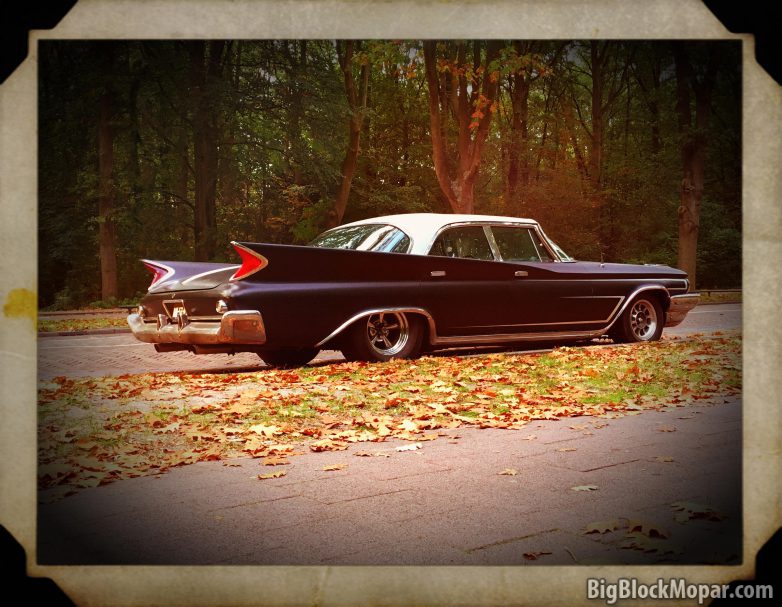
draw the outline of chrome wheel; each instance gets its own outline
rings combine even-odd
[[[650,340],[657,330],[658,322],[658,316],[654,306],[648,300],[639,300],[633,304],[630,312],[630,328],[636,341],[646,341]]]
[[[400,313],[390,312],[382,312],[368,316],[366,328],[368,343],[373,350],[383,357],[391,357],[400,353],[406,346],[410,337],[410,328],[406,316]]]

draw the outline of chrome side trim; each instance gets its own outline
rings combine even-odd
[[[603,329],[598,330],[563,332],[559,331],[526,333],[462,336],[436,337],[430,341],[432,345],[479,344],[486,344],[503,343],[525,341],[538,341],[564,339],[587,339],[597,337],[605,333]]]
[[[317,349],[327,342],[337,336],[345,329],[359,319],[364,318],[370,315],[382,313],[413,313],[421,315],[425,317],[429,326],[431,336],[436,334],[435,325],[433,318],[427,311],[421,308],[413,307],[393,307],[389,308],[377,308],[363,311],[354,315],[340,325],[326,337],[314,345]]]
[[[422,308],[414,307],[379,308],[363,311],[354,315],[340,325],[325,338],[318,342],[314,347],[321,347],[330,340],[337,336],[346,328],[356,321],[369,315],[384,312],[403,312],[420,314],[426,318],[429,328],[429,344],[435,346],[461,344],[482,344],[503,343],[519,341],[534,341],[564,339],[588,339],[604,335],[613,325],[636,296],[642,292],[654,290],[661,290],[668,294],[667,289],[661,285],[644,285],[634,290],[628,297],[616,296],[621,298],[608,320],[595,322],[609,322],[601,328],[585,331],[549,331],[529,333],[495,334],[451,336],[441,337],[437,335],[435,321],[429,312]],[[536,325],[509,325],[512,326],[541,326],[541,322]],[[573,324],[589,324],[581,321]],[[568,323],[549,323],[561,325]]]
[[[624,296],[574,296],[569,298],[615,298],[619,300],[606,319],[596,320],[571,321],[561,322],[548,322],[502,325],[478,325],[467,327],[458,327],[461,328],[478,328],[501,327],[518,327],[539,326],[562,325],[576,325],[589,324],[606,323],[610,321],[616,312],[617,308],[621,305],[625,298]]]
[[[260,345],[266,343],[266,332],[261,312],[254,310],[227,311],[218,322],[207,322],[190,320],[181,327],[176,323],[164,322],[159,328],[157,323],[146,323],[137,313],[129,314],[127,321],[135,337],[142,342],[148,343],[205,345],[226,344],[253,344]]]
[[[216,273],[231,270],[235,270],[241,267],[240,265],[231,265],[225,267],[207,271],[195,275],[185,279],[180,284],[184,286],[185,285],[200,278]]]
[[[699,303],[700,297],[699,293],[672,295],[668,310],[666,312],[666,318],[665,327],[671,327],[676,326],[681,323],[689,312]]]
[[[497,243],[491,228],[487,223],[482,226],[483,230],[488,242],[493,255],[495,261],[501,261],[503,260]]]

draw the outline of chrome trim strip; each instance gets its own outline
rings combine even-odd
[[[430,314],[425,309],[414,307],[394,307],[390,308],[377,308],[363,311],[354,315],[340,325],[326,337],[314,345],[318,348],[341,333],[345,329],[356,321],[373,314],[398,312],[403,313],[412,313],[419,314],[425,317],[429,326],[430,332],[430,336],[436,334],[434,321]]]
[[[558,331],[546,332],[504,334],[465,336],[458,336],[438,337],[429,341],[434,345],[475,344],[485,344],[502,343],[522,341],[541,341],[553,339],[572,339],[570,338],[587,339],[597,337],[605,333],[603,329],[598,330],[565,332]]]
[[[465,328],[479,328],[502,327],[516,327],[539,326],[564,325],[594,324],[599,323],[605,323],[610,321],[614,315],[617,309],[622,303],[625,298],[624,296],[594,296],[594,298],[616,298],[619,300],[606,319],[586,321],[545,322],[520,324],[496,325],[477,325],[466,327],[459,327],[460,329]],[[589,298],[592,296],[573,296],[572,298]]]
[[[325,338],[318,342],[315,347],[319,348],[338,335],[353,322],[369,315],[384,312],[404,312],[421,314],[426,318],[429,328],[429,344],[435,346],[450,344],[482,344],[501,343],[519,341],[538,341],[550,339],[588,339],[604,335],[613,325],[636,296],[643,292],[653,290],[662,290],[668,295],[667,289],[661,285],[643,285],[636,289],[628,296],[614,296],[621,298],[609,318],[603,321],[592,321],[573,323],[549,323],[553,325],[576,324],[588,324],[592,322],[606,322],[613,316],[612,320],[605,326],[598,329],[586,331],[557,331],[526,333],[450,336],[441,337],[437,335],[435,322],[430,313],[423,308],[413,307],[379,308],[363,311],[354,315],[340,325]],[[537,326],[535,325],[517,325],[521,326]]]
[[[148,288],[149,293],[153,288],[157,288],[161,286],[165,283],[175,274],[175,270],[171,267],[166,265],[159,262],[146,259],[141,259],[141,263],[147,264],[161,268],[166,270],[166,274],[161,278],[155,282],[151,284]]]
[[[185,279],[180,284],[184,286],[190,282],[209,275],[220,272],[225,271],[233,270],[237,269],[241,267],[241,265],[231,265],[225,267],[203,272]]]
[[[236,278],[232,275],[228,281],[243,280],[261,270],[269,265],[269,260],[262,255],[245,246],[242,245],[235,241],[231,241],[231,245],[238,249],[240,249],[255,257],[261,261],[261,264],[256,268],[247,274],[246,274],[240,278]],[[239,268],[241,268],[240,264]]]
[[[488,242],[493,255],[495,261],[503,261],[503,259],[493,233],[489,224],[483,224],[483,230]]]
[[[166,323],[158,328],[157,323],[146,323],[137,313],[129,314],[127,321],[135,337],[139,340],[146,343],[174,343],[196,345],[235,344],[263,344],[267,341],[265,327],[261,313],[255,310],[238,310],[226,312],[221,318],[219,322],[196,322],[191,320],[185,325],[181,327],[174,323]]]
[[[666,312],[666,318],[665,327],[674,327],[681,323],[692,309],[698,305],[700,298],[700,293],[687,293],[689,294],[676,295],[672,296],[668,310]]]

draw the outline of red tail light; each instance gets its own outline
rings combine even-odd
[[[149,290],[158,283],[168,278],[174,274],[173,268],[154,262],[146,260],[141,260],[144,265],[153,275],[152,281],[148,288]]]
[[[242,261],[240,268],[232,275],[230,280],[241,280],[257,272],[267,266],[269,262],[265,257],[238,243],[233,242],[231,243],[240,256]]]

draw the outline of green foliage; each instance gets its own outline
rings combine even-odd
[[[492,111],[491,131],[481,154],[474,211],[539,219],[551,237],[576,258],[676,264],[678,234],[677,213],[682,172],[672,54],[666,42],[600,42],[599,49],[605,52],[604,126],[599,181],[588,172],[593,132],[593,48],[590,42],[508,41],[497,59],[486,67],[499,85],[498,100],[488,108],[475,95],[469,113]],[[42,41],[39,54],[39,277],[41,305],[59,308],[84,305],[101,297],[98,204],[99,185],[97,140],[100,95],[109,89],[113,103],[113,212],[120,297],[129,298],[145,289],[150,276],[137,259],[193,259],[195,251],[194,218],[196,184],[193,46],[189,41]],[[216,260],[234,260],[230,239],[304,244],[323,229],[339,188],[348,140],[349,108],[334,41],[246,40],[207,44],[205,59],[213,71],[206,90],[216,146]],[[449,211],[433,170],[427,85],[420,41],[371,41],[357,43],[353,63],[369,67],[367,104],[356,169],[344,221],[402,212]],[[712,101],[713,116],[705,133],[708,154],[698,256],[699,282],[708,287],[734,287],[740,284],[741,182],[739,45],[721,44],[721,64]],[[462,74],[471,88],[480,80],[486,43],[445,41],[438,44],[438,72],[454,86]],[[518,155],[518,189],[512,197],[508,191],[512,152]],[[692,47],[695,73],[702,73],[706,57],[703,44]],[[458,125],[453,112],[444,118],[451,146]]]

